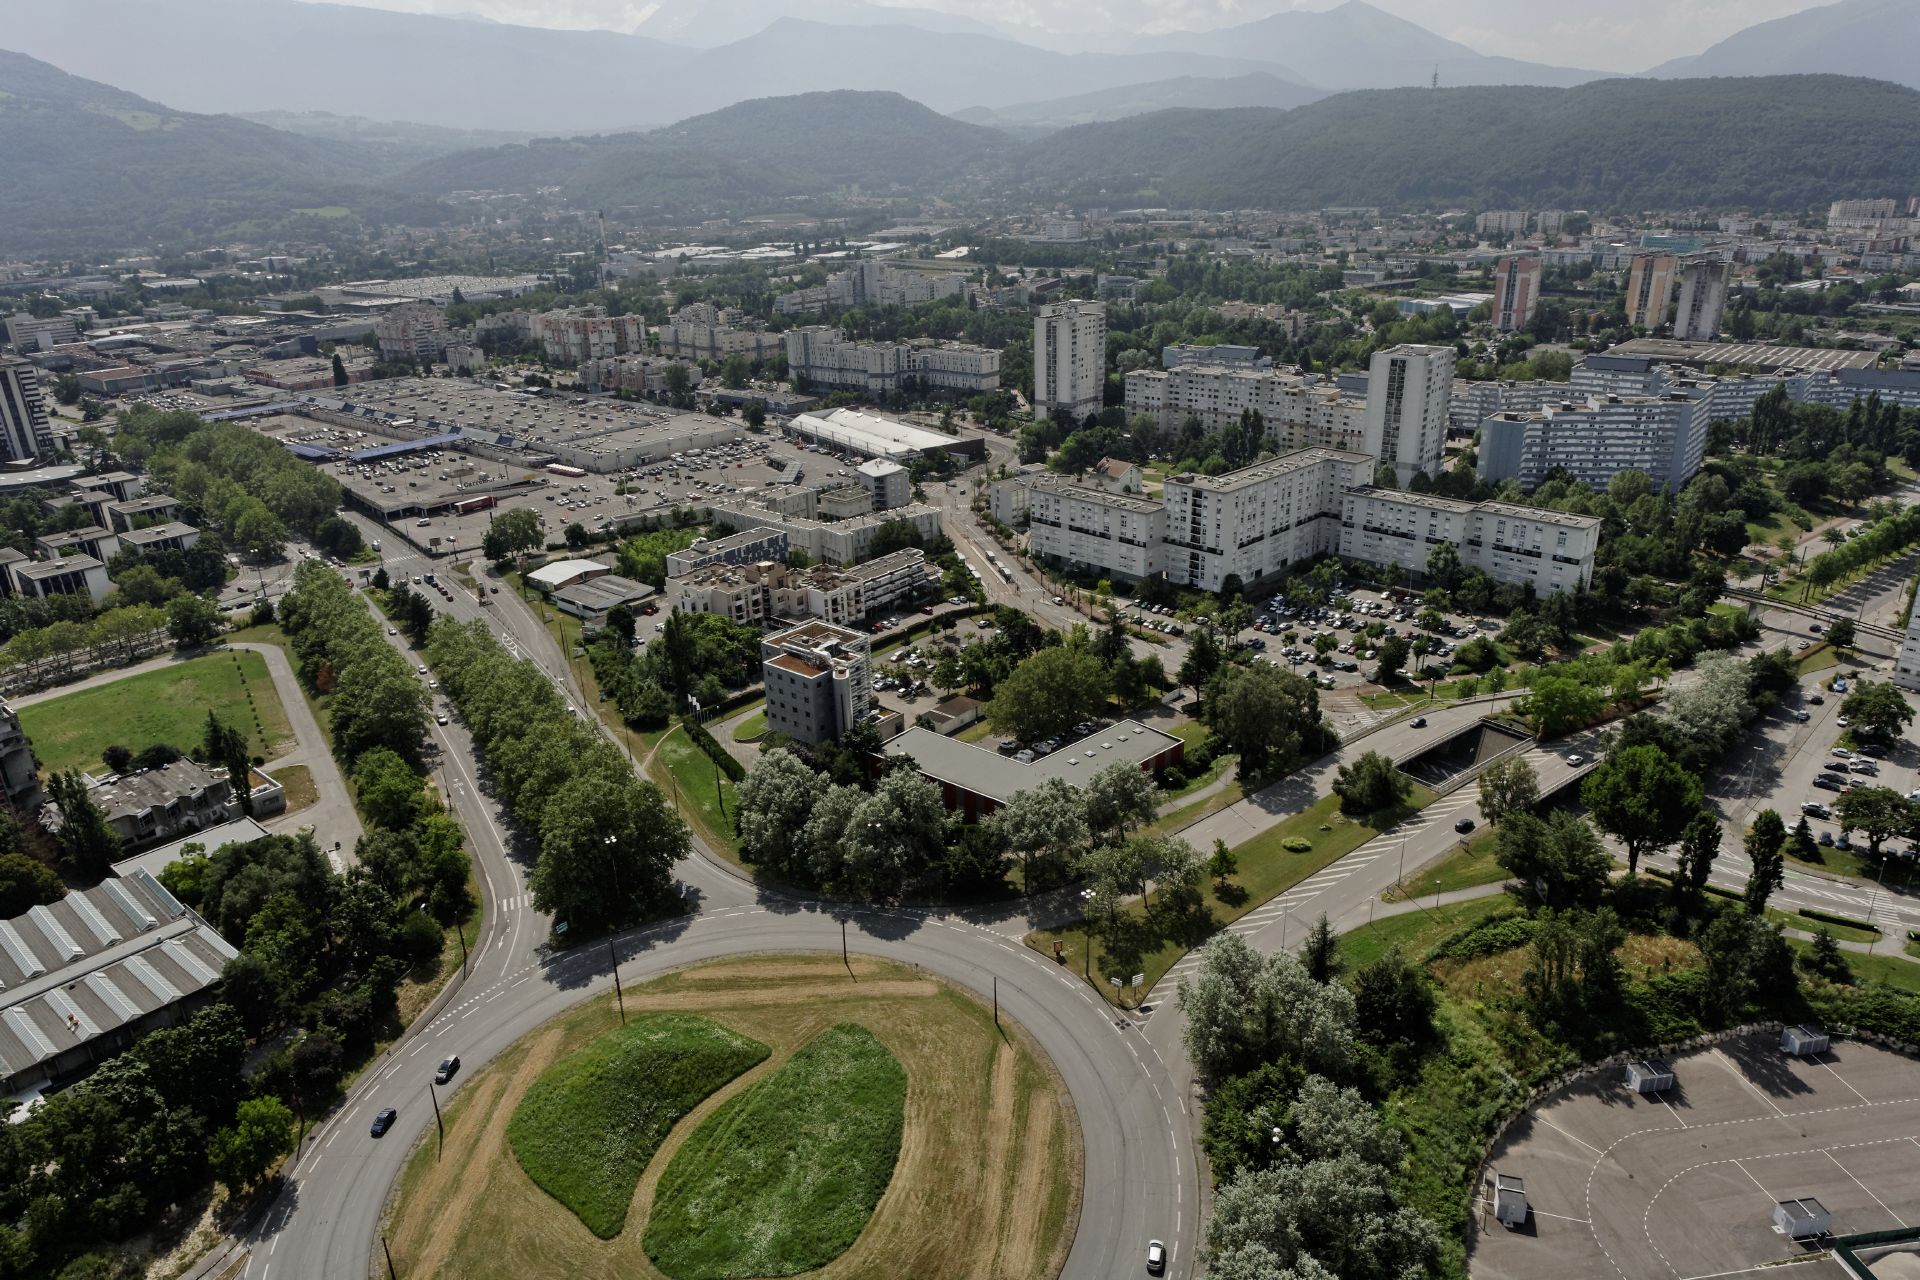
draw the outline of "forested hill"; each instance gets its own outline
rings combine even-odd
[[[458,153],[419,165],[396,181],[403,189],[421,194],[474,189],[524,189],[535,185],[558,186],[581,204],[694,206],[749,205],[754,201],[819,194],[856,186],[869,191],[938,189],[1014,147],[1005,133],[948,118],[894,92],[828,91],[744,102],[649,132],[589,138],[538,140],[526,145]]]
[[[1784,209],[1820,206],[1840,196],[1905,194],[1920,166],[1920,92],[1887,82],[1842,76],[1810,75],[1661,81],[1614,78],[1569,88],[1489,87],[1365,91],[1342,94],[1293,110],[1171,111],[1067,129],[1023,148],[1016,162],[1027,189],[1110,205],[1138,200],[1173,206],[1307,208],[1326,204],[1578,207],[1606,211],[1697,206]]]

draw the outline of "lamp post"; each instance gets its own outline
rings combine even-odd
[[[1090,982],[1091,927],[1090,910],[1094,892],[1090,889],[1083,889],[1080,895],[1083,902],[1083,927],[1084,941],[1083,974]]]

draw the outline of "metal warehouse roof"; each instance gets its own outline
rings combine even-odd
[[[1139,767],[1165,751],[1181,746],[1182,740],[1131,720],[1123,720],[1024,765],[991,749],[960,741],[917,726],[890,740],[885,747],[886,755],[911,757],[922,774],[1004,803],[1019,791],[1029,790],[1057,777],[1079,788],[1095,773],[1122,759]]]
[[[357,450],[346,455],[349,461],[364,462],[401,454],[448,445],[462,439],[461,432],[456,431],[447,433]]]

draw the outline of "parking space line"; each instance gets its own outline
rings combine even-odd
[[[1839,1168],[1864,1191],[1885,1211],[1889,1214],[1900,1227],[1904,1228],[1909,1225],[1896,1214],[1869,1188],[1841,1164],[1830,1149],[1822,1153]]]
[[[1685,1129],[1689,1127],[1684,1120],[1671,1105],[1664,1095],[1660,1095],[1660,1100],[1667,1108],[1681,1128]]]
[[[1827,1055],[1823,1055],[1819,1062],[1857,1097],[1863,1102],[1870,1101],[1866,1097],[1840,1075],[1836,1069],[1825,1059]]]
[[[1777,1203],[1778,1198],[1768,1191],[1746,1168],[1740,1159],[1736,1158],[1729,1161],[1750,1179],[1770,1203]]]
[[[1605,1152],[1565,1130],[1543,1115],[1536,1116],[1540,1123],[1544,1124],[1565,1136],[1598,1156],[1604,1156]]]
[[[1770,1107],[1778,1117],[1785,1118],[1785,1113],[1739,1069],[1737,1065],[1722,1050],[1714,1049],[1714,1055],[1730,1073]]]

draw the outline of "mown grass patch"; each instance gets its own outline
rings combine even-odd
[[[1338,946],[1349,970],[1372,962],[1397,945],[1409,959],[1418,962],[1446,939],[1493,918],[1517,910],[1510,896],[1503,894],[1491,894],[1485,897],[1446,905],[1439,908],[1419,908],[1380,919],[1342,934]]]
[[[719,1107],[677,1152],[660,1180],[645,1236],[647,1254],[674,1280],[716,1280],[789,1275],[818,1268],[840,1256],[859,1236],[892,1177],[903,1132],[907,1074],[892,1054],[866,1027],[843,1022],[818,1035],[777,1070]]]
[[[263,657],[258,652],[226,649],[19,708],[18,716],[45,771],[52,772],[75,767],[102,772],[101,752],[110,745],[123,745],[134,753],[163,742],[191,754],[204,739],[208,711],[247,736],[249,753],[269,759],[286,751],[295,743],[290,724]]]
[[[1389,888],[1382,896],[1385,901],[1397,901],[1438,892],[1445,893],[1504,881],[1509,875],[1496,861],[1496,834],[1491,827],[1485,827],[1462,844],[1457,844],[1445,854],[1415,869],[1404,881]]]
[[[707,1096],[767,1058],[769,1047],[698,1016],[662,1013],[637,1017],[546,1070],[515,1109],[506,1131],[515,1156],[531,1180],[575,1214],[596,1235],[608,1239],[621,1232],[639,1177],[674,1125]]]

